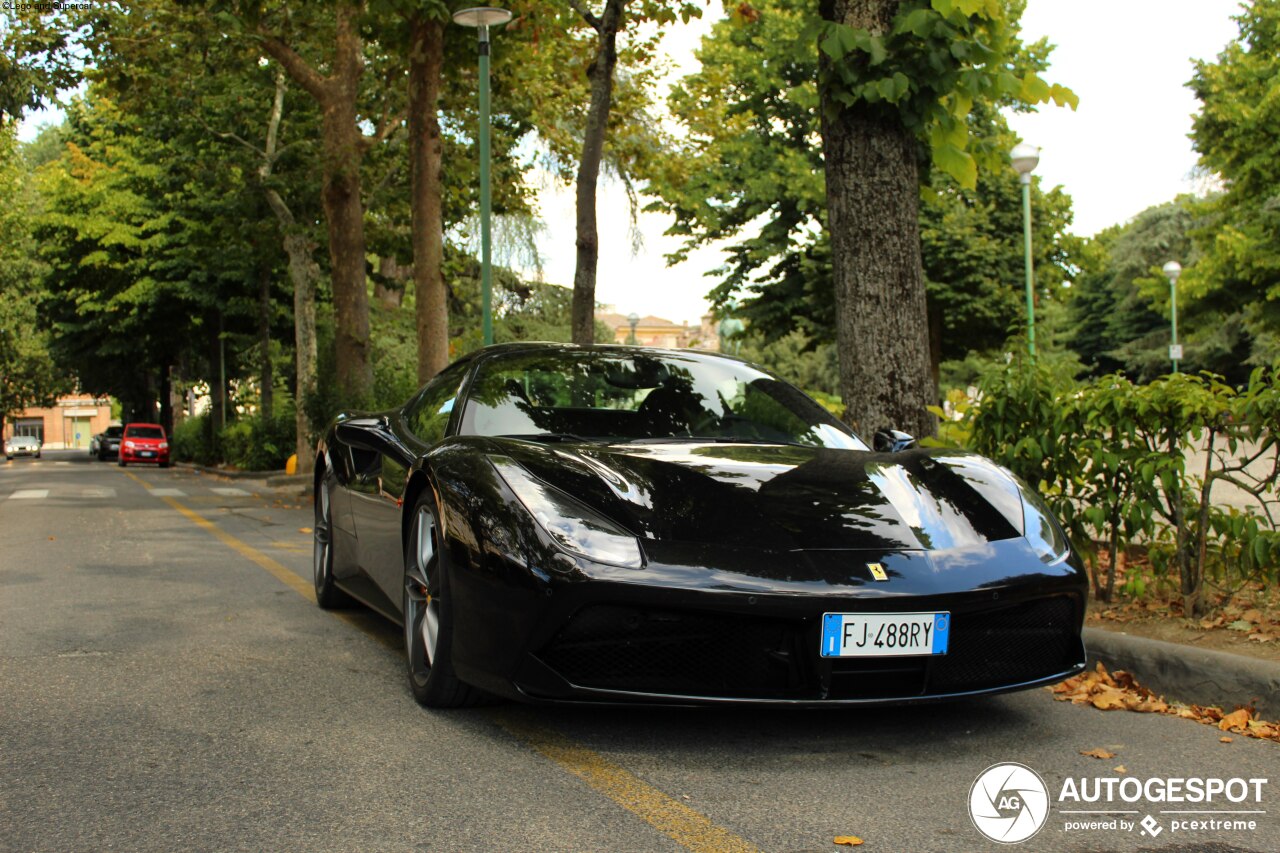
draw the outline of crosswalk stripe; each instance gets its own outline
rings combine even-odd
[[[211,487],[211,491],[218,495],[227,496],[248,496],[248,492],[242,489],[234,487]]]
[[[47,497],[50,492],[46,489],[29,489],[27,490],[20,490],[16,491],[10,495],[10,499],[42,499]]]
[[[154,488],[150,490],[150,494],[155,497],[181,497],[185,496],[185,492],[179,489],[169,488]]]
[[[109,487],[88,487],[81,490],[82,497],[99,499],[106,498],[114,498],[117,493],[115,488]]]

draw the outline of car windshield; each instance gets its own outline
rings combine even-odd
[[[107,428],[103,434],[104,437],[109,438],[118,438],[122,436],[123,431],[123,427],[119,426],[112,426]]]
[[[468,395],[460,430],[464,434],[556,439],[629,440],[696,439],[777,443],[865,450],[865,446],[849,429],[798,389],[748,364],[711,355],[567,350],[511,353],[482,362]]]
[[[125,433],[125,437],[132,438],[155,439],[161,439],[165,437],[162,428],[155,426],[129,426]]]

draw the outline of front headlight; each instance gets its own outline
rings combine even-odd
[[[532,477],[525,469],[509,458],[499,457],[491,460],[500,476],[540,526],[561,549],[597,562],[628,568],[642,568],[643,561],[638,541],[633,536],[580,502],[555,488]]]
[[[169,446],[167,442],[161,442],[159,445],[159,449],[162,450],[167,450]]]
[[[131,449],[135,448],[136,444],[132,441],[125,441],[124,444],[125,447]]]
[[[1023,504],[1023,528],[1025,537],[1044,563],[1052,565],[1064,560],[1070,552],[1070,544],[1044,498],[1037,492],[1029,487],[1019,478],[1015,477]]]

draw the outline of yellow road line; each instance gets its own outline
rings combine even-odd
[[[507,712],[498,712],[493,716],[502,728],[563,769],[579,777],[596,791],[639,817],[676,842],[697,853],[758,853],[758,849],[743,838],[716,824],[699,812],[675,800],[604,757],[551,729],[524,721]],[[161,497],[165,503],[239,554],[265,570],[309,601],[315,602],[314,588],[286,567],[255,548],[240,540],[173,498]],[[384,638],[374,635],[367,625],[346,614],[333,614],[382,643]],[[124,474],[148,489],[147,482],[125,470]]]
[[[697,853],[758,853],[757,848],[741,837],[714,823],[703,814],[675,800],[599,754],[574,742],[558,732],[517,718],[509,712],[497,712],[493,715],[501,727],[565,770],[579,777],[599,793],[636,815],[679,844]]]
[[[245,558],[256,564],[307,599],[314,602],[315,598],[313,585],[305,581],[289,569],[260,551],[226,532],[212,522],[170,497],[162,497],[161,500]],[[150,488],[144,480],[125,470],[125,475],[147,488]]]

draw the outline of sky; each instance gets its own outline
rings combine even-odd
[[[1029,0],[1021,23],[1025,42],[1045,36],[1056,45],[1046,79],[1072,87],[1081,100],[1077,111],[1047,105],[1034,114],[1009,116],[1011,127],[1028,142],[1041,147],[1041,161],[1035,173],[1046,186],[1062,186],[1074,200],[1074,232],[1087,237],[1111,225],[1127,221],[1147,207],[1211,186],[1211,178],[1196,173],[1196,156],[1187,137],[1198,103],[1185,85],[1193,73],[1193,59],[1213,59],[1238,32],[1231,16],[1240,9],[1237,0]],[[633,312],[696,324],[709,307],[704,295],[716,282],[704,274],[722,264],[722,255],[715,247],[696,251],[682,264],[668,268],[663,256],[677,249],[681,241],[663,235],[671,220],[662,214],[640,214],[638,228],[641,246],[634,254],[629,206],[619,183],[602,178],[597,199],[600,245],[596,298],[624,315]],[[574,189],[546,177],[537,195],[538,210],[547,227],[541,240],[544,281],[571,286],[574,272]],[[708,2],[703,19],[669,28],[663,48],[672,65],[671,80],[698,67],[693,53],[722,7]],[[22,138],[30,138],[50,114],[35,114],[24,123]],[[494,38],[494,50],[502,49],[499,33]]]

